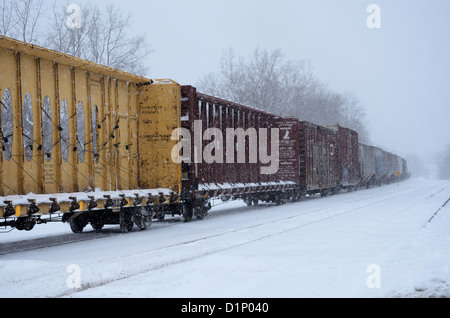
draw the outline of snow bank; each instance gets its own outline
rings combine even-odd
[[[403,183],[321,198],[312,197],[298,203],[279,206],[246,206],[242,202],[236,201],[215,207],[210,215],[202,221],[187,223],[176,220],[153,224],[149,230],[32,251],[0,256],[0,297],[158,297],[181,298],[204,297],[208,298],[313,297],[449,297],[450,271],[450,206],[441,207],[450,196],[450,181],[410,180]],[[79,268],[80,288],[69,284],[77,273],[73,268]],[[439,210],[438,214],[429,222],[432,215]]]

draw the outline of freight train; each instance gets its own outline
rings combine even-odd
[[[211,199],[241,199],[249,205],[267,202],[278,204],[297,201],[308,195],[319,194],[324,196],[342,191],[399,181],[409,177],[406,160],[378,148],[358,143],[358,133],[337,124],[327,126],[317,125],[294,118],[284,118],[261,110],[197,92],[194,86],[182,86],[171,80],[151,80],[57,52],[0,36],[0,87],[2,148],[0,154],[0,226],[5,229],[32,230],[35,225],[55,221],[68,222],[74,233],[80,233],[89,224],[99,232],[105,224],[119,224],[122,232],[130,231],[135,225],[144,230],[155,220],[164,220],[166,215],[182,215],[185,221],[204,218],[211,207]]]

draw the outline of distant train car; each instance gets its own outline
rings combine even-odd
[[[388,161],[387,157],[386,152],[379,148],[375,147],[374,148],[376,164],[376,172],[374,182],[375,180],[375,184],[380,185],[387,182],[388,174],[389,176],[388,167]]]
[[[360,174],[360,186],[368,188],[372,186],[377,172],[376,167],[376,163],[375,152],[374,147],[363,144],[359,144],[359,152]]]
[[[340,182],[340,188],[350,190],[354,190],[358,187],[360,180],[359,150],[358,132],[342,126],[338,124],[327,126],[336,132],[337,144],[337,169],[338,179]]]
[[[397,162],[396,167],[395,175],[393,179],[393,182],[399,182],[409,178],[409,171],[408,169],[406,160],[401,157],[397,155],[394,155]]]
[[[300,184],[304,192],[308,194],[320,193],[325,196],[333,192],[337,192],[340,184],[338,170],[337,137],[336,133],[331,129],[318,125],[303,121],[299,123],[299,144],[300,166]]]
[[[389,152],[386,152],[385,150],[385,154],[387,161],[387,176],[386,183],[390,183],[394,181],[395,177],[395,174],[398,169],[397,164],[398,166],[398,163],[395,155]]]
[[[409,178],[411,174],[406,160],[403,157],[402,159],[402,165],[401,180],[405,180]]]
[[[331,129],[293,118],[278,118],[277,125],[280,130],[280,165],[277,179],[293,181],[300,186],[299,187],[297,196],[302,197],[310,193],[310,195],[319,193],[325,196],[330,193],[338,190],[339,183],[337,178],[336,163],[336,133]]]
[[[401,174],[402,169],[403,171],[402,165],[403,163],[400,157],[394,154],[393,153],[393,157],[394,165],[393,163],[394,173],[391,179],[391,182],[396,182],[400,180]]]
[[[397,155],[391,153],[376,147],[374,147],[376,166],[376,173],[374,183],[378,185],[387,184],[407,179],[410,175],[408,171],[407,162],[402,158]]]

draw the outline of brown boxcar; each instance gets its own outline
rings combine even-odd
[[[336,124],[328,126],[328,127],[333,129],[336,133],[337,139],[337,172],[340,185],[341,188],[351,190],[357,188],[360,179],[359,154],[359,150],[358,133],[355,131],[345,127]]]
[[[300,181],[300,168],[299,145],[299,121],[295,118],[278,118],[276,122],[277,125],[280,130],[279,137],[280,135],[280,146],[279,144],[280,162],[277,177],[280,180],[298,182]]]
[[[331,129],[304,121],[299,123],[299,134],[298,132],[299,148],[300,176],[299,183],[303,192],[308,194],[319,193],[326,195],[331,192],[337,191],[339,185],[337,172],[336,133]]]
[[[235,198],[242,198],[248,203],[256,203],[257,200],[280,201],[284,195],[280,195],[281,192],[294,188],[294,182],[284,182],[278,179],[277,170],[279,152],[272,148],[279,145],[275,131],[279,132],[277,124],[277,116],[254,108],[197,92],[196,88],[191,86],[181,86],[182,114],[182,126],[185,130],[186,138],[191,138],[190,145],[186,144],[183,155],[182,171],[183,197],[187,199],[192,198],[220,196],[225,199],[231,196]],[[266,154],[272,159],[269,163],[261,154]],[[274,171],[264,172],[268,167],[276,166]],[[262,135],[261,131],[267,131],[266,135]]]

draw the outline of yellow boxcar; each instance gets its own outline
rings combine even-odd
[[[0,36],[0,86],[2,146],[0,162],[0,217],[3,216],[4,201],[10,196],[34,194],[51,195],[57,193],[76,193],[94,190],[104,191],[166,188],[180,193],[181,174],[180,165],[170,161],[171,148],[178,142],[168,139],[173,129],[180,127],[180,85],[170,80],[154,82],[148,79],[47,49]]]

